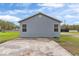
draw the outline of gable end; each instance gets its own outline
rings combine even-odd
[[[18,22],[20,23],[26,20],[30,20],[29,19],[38,15],[42,15],[47,17],[51,19],[61,23],[61,21],[49,16],[42,13],[37,13],[39,14],[36,14],[25,19]]]

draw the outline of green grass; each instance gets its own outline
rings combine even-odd
[[[60,40],[58,42],[59,44],[70,52],[74,55],[79,55],[79,38],[74,37],[66,35],[61,35]]]
[[[19,33],[17,32],[0,32],[0,43],[2,43],[16,38],[19,37]]]
[[[61,33],[66,33],[75,34],[79,34],[79,32],[63,32]]]

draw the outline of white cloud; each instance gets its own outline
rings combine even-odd
[[[68,9],[62,12],[66,12],[70,13],[77,12],[75,13],[79,12],[79,8],[72,8]]]
[[[9,14],[16,14],[16,12],[10,10],[6,12]],[[4,13],[5,13],[5,12],[4,11]]]
[[[79,8],[74,8],[76,9],[71,9],[75,12],[79,12]]]
[[[68,15],[63,16],[66,18],[74,18],[76,16]]]
[[[7,21],[19,21],[21,19],[19,17],[8,15],[0,15],[0,19]]]
[[[63,7],[64,5],[65,4],[55,3],[44,3],[42,4],[37,4],[40,6],[50,7],[54,7],[58,8],[59,7]]]
[[[74,8],[79,8],[79,4],[71,4],[67,7]]]
[[[25,10],[19,10],[19,9],[11,10],[11,12],[9,11],[8,12],[10,12],[11,15],[12,13],[18,14],[18,13],[26,13],[26,11]],[[11,12],[13,12],[11,13]]]
[[[68,8],[70,9],[66,9],[59,13],[58,14],[62,16],[66,15],[79,15],[79,8]],[[70,17],[71,16],[69,16],[69,17]]]
[[[14,10],[1,11],[0,12],[1,15],[10,15],[23,14],[32,13],[37,10],[31,10],[25,9],[19,10],[21,9],[16,9]]]
[[[78,19],[79,17],[79,15],[75,16],[77,15],[66,15],[63,17],[68,18]]]
[[[79,25],[79,21],[75,21],[74,23],[75,25]]]
[[[32,4],[28,3],[17,3],[16,6],[21,7],[27,7],[27,8]]]

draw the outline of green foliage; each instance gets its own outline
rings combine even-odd
[[[63,43],[68,42],[70,42],[74,44],[74,45],[78,45],[79,47],[79,38],[74,37],[66,35],[61,35],[60,41]]]
[[[75,30],[79,30],[79,25],[72,25],[64,24],[60,27],[63,29]]]
[[[58,43],[63,47],[73,54],[74,55],[79,55],[79,38],[78,37],[74,37],[70,35],[61,35],[60,39]],[[76,34],[76,35],[79,34],[79,31],[78,33],[71,33],[75,35]],[[66,32],[66,34],[67,34],[67,33]]]
[[[0,43],[2,43],[16,38],[19,37],[19,33],[17,32],[4,32],[6,33],[0,32]]]
[[[1,29],[0,30],[4,31],[5,30],[11,30],[16,29],[16,25],[14,23],[7,21],[0,20],[0,25]]]

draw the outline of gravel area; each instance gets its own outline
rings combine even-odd
[[[68,52],[68,51],[63,48],[57,43],[51,39],[49,38],[18,38],[15,40],[13,40],[0,44],[0,56],[72,56],[72,54]]]

